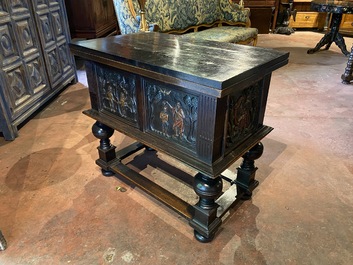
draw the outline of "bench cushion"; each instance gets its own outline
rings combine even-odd
[[[256,38],[258,31],[256,28],[239,27],[231,26],[223,26],[221,27],[216,27],[208,29],[197,32],[188,33],[183,35],[184,38],[193,39],[211,40],[213,41],[228,42],[235,43],[245,41],[251,38]]]

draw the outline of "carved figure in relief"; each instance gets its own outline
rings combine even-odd
[[[112,86],[108,84],[108,88],[106,92],[106,97],[108,101],[110,109],[113,110],[115,105],[118,101],[116,99],[114,95]]]
[[[127,108],[128,110],[129,108],[127,100],[127,97],[125,93],[124,92],[120,92],[120,97],[118,103],[120,113],[124,118],[126,115]]]
[[[162,131],[163,135],[168,136],[169,119],[169,115],[167,111],[167,107],[168,107],[166,102],[164,102],[163,110],[160,112],[160,116],[162,127]]]
[[[239,131],[243,131],[247,128],[249,127],[251,119],[248,107],[246,106],[248,105],[247,98],[242,96],[236,103],[234,109],[234,114],[235,124],[237,124],[237,128]]]
[[[172,107],[173,117],[173,125],[174,135],[181,138],[183,137],[184,129],[184,121],[185,115],[183,110],[181,107],[181,103],[179,102],[178,101],[176,105],[173,109]]]

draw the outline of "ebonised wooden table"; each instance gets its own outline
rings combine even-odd
[[[281,51],[226,43],[206,41],[189,41],[180,36],[158,33],[138,33],[76,42],[71,44],[71,50],[75,55],[85,59],[92,108],[83,112],[96,121],[92,128],[93,134],[101,141],[98,149],[99,157],[95,162],[102,168],[103,176],[115,175],[126,179],[139,187],[188,219],[197,240],[201,242],[210,242],[221,224],[221,218],[236,200],[250,198],[253,190],[259,182],[255,180],[256,167],[253,162],[262,155],[263,147],[260,141],[273,129],[263,124],[270,81],[272,71],[287,64],[289,54]],[[198,204],[192,205],[143,176],[124,163],[123,159],[142,151],[147,152],[151,149],[164,153],[197,170],[197,174],[192,176],[193,188],[199,198]],[[118,151],[109,138],[113,135],[114,129],[138,141]],[[222,176],[222,172],[242,156],[243,160],[233,178]],[[229,189],[223,191],[223,181],[228,181],[231,185]]]
[[[328,50],[333,42],[337,43],[336,44],[346,56],[349,55],[346,46],[343,36],[339,32],[339,27],[342,20],[342,15],[345,13],[353,13],[353,2],[349,1],[325,0],[315,0],[311,2],[311,9],[320,12],[332,13],[330,29],[313,49],[309,49],[307,52],[308,54],[312,54],[320,50],[321,47],[325,46],[325,50]]]

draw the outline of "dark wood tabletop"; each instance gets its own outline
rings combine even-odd
[[[341,13],[339,14],[348,13],[353,13],[353,1],[346,1],[328,0],[315,0],[311,2],[311,9],[320,12]]]
[[[78,41],[71,43],[70,47],[72,52],[80,57],[103,63],[106,63],[109,59],[111,64],[115,61],[160,73],[177,78],[193,82],[220,90],[240,81],[249,78],[254,74],[260,71],[266,74],[288,63],[288,53],[271,49],[238,45],[230,43],[191,40],[186,40],[181,36],[157,33],[140,33],[134,34],[122,35],[90,40]]]

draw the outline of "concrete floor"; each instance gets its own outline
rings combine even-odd
[[[93,120],[80,113],[90,106],[84,75],[79,71],[80,83],[69,87],[53,101],[20,129],[20,136],[13,142],[0,141],[0,228],[8,241],[8,248],[0,253],[0,264],[83,264],[223,264],[353,264],[353,85],[342,85],[340,78],[346,66],[347,59],[334,44],[329,50],[310,55],[306,54],[307,49],[314,47],[323,34],[313,32],[297,32],[291,35],[259,35],[258,46],[274,48],[291,52],[290,64],[273,73],[265,120],[265,124],[276,128],[264,139],[265,153],[257,162],[257,175],[260,185],[254,192],[252,200],[244,202],[235,210],[230,211],[214,241],[203,245],[193,238],[193,231],[186,221],[136,188],[130,186],[118,179],[103,177],[94,162],[97,157],[97,139],[90,133]],[[112,139],[115,145],[124,145],[132,140],[116,132]],[[143,173],[158,178],[166,172],[157,167],[149,167]],[[193,201],[196,197],[181,185],[177,190]],[[126,188],[126,192],[116,191],[117,185]],[[350,49],[352,38],[345,38]],[[167,185],[175,185],[164,180]]]

